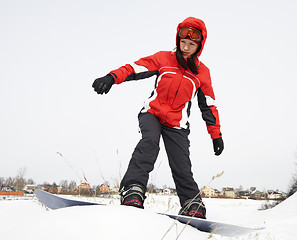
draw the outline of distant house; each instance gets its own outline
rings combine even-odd
[[[267,198],[270,199],[280,199],[284,198],[283,194],[277,190],[276,191],[274,190],[268,190],[267,193]]]
[[[0,190],[2,191],[6,191],[4,192],[10,191],[14,191],[13,188],[14,187],[4,187]]]
[[[288,197],[287,194],[288,193],[282,192],[281,193],[283,199],[284,199]]]
[[[24,190],[25,193],[29,193],[30,194],[34,193],[34,190],[38,187],[35,185],[26,185],[23,190]]]
[[[84,189],[88,190],[92,187],[89,186],[91,185],[85,182],[81,182],[79,186],[78,185],[78,190],[86,190]]]
[[[223,195],[222,191],[218,190],[219,189],[214,189],[215,191],[215,197],[223,197]]]
[[[114,193],[118,193],[119,191],[119,186],[115,186],[111,188],[110,187],[110,191],[112,191]]]
[[[216,196],[216,192],[215,189],[209,188],[208,188],[204,186],[202,190],[202,196],[207,197],[212,197]]]
[[[84,193],[90,193],[91,189],[90,184],[89,184],[85,182],[80,182],[80,184],[77,188],[79,194]]]
[[[166,189],[163,189],[162,193],[165,194],[171,194],[171,190],[168,188],[164,188]]]
[[[226,198],[235,198],[235,193],[233,188],[225,187],[227,188],[223,188],[222,190],[223,192],[223,196]]]
[[[100,192],[102,193],[106,193],[110,192],[110,188],[107,186],[109,185],[103,184],[100,186]]]
[[[240,190],[236,193],[238,197],[242,198],[246,198],[250,197],[250,191],[246,190]]]
[[[264,194],[260,191],[259,190],[255,190],[250,194],[250,198],[258,199],[262,198]]]
[[[42,190],[43,190],[50,193],[55,194],[56,194],[60,193],[62,188],[59,186],[55,184],[51,185],[49,184],[44,185],[42,186]]]

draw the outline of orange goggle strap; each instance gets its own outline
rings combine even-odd
[[[202,35],[200,31],[196,29],[187,27],[184,27],[179,30],[179,36],[182,38],[187,38],[185,37],[189,36],[191,40],[196,41],[201,41],[202,39]]]

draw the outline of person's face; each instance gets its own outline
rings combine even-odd
[[[180,48],[182,52],[184,57],[188,57],[195,53],[199,45],[195,42],[189,39],[180,39]]]

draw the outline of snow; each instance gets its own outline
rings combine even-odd
[[[129,207],[119,206],[119,199],[115,199],[99,198],[80,198],[78,199],[108,204],[108,206],[97,205],[89,206],[73,207],[56,210],[47,210],[36,198],[14,200],[4,199],[0,200],[0,233],[1,239],[27,239],[34,240],[59,239],[63,240],[70,239],[107,239],[111,240],[116,239],[139,239],[143,240],[150,239],[217,239],[226,240],[233,239],[246,240],[250,239],[263,240],[292,240],[297,238],[297,234],[294,229],[297,225],[297,193],[292,196],[274,208],[262,211],[257,210],[263,205],[264,201],[229,199],[203,199],[207,208],[207,218],[211,220],[234,224],[249,227],[265,227],[265,229],[239,238],[222,237],[201,232],[189,226],[176,222],[168,217],[157,214],[155,212],[172,213],[176,213],[179,209],[178,197],[174,196],[149,194],[145,204],[145,210]]]

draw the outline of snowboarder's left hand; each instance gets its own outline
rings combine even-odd
[[[222,137],[215,139],[213,139],[213,146],[216,157],[217,156],[221,154],[224,148],[224,143]]]

